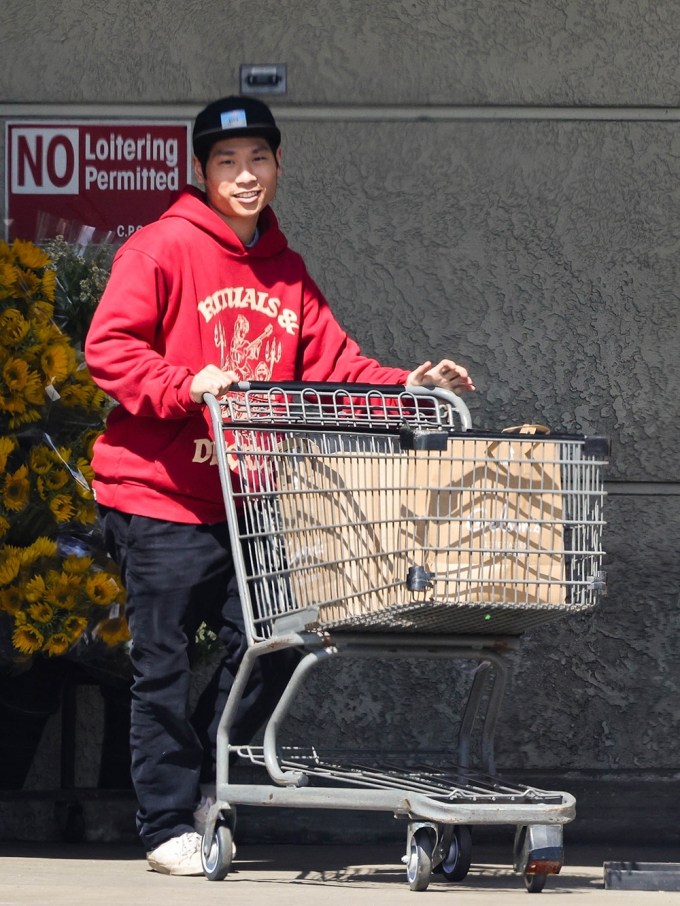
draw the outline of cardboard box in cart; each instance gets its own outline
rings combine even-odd
[[[512,436],[507,439],[450,438],[446,452],[371,453],[357,452],[320,453],[310,447],[295,460],[294,470],[279,476],[282,514],[293,590],[300,606],[320,605],[320,620],[327,623],[424,600],[422,592],[409,591],[405,581],[410,566],[422,567],[430,576],[426,599],[451,605],[506,604],[515,606],[558,605],[565,601],[564,535],[564,505],[561,491],[559,442]]]

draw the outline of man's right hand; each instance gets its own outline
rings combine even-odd
[[[223,371],[215,365],[211,364],[205,367],[195,375],[190,387],[190,394],[193,401],[197,403],[202,403],[204,393],[210,393],[217,397],[219,397],[229,390],[232,385],[240,380],[240,376],[234,371]]]

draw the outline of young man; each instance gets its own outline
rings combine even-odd
[[[281,170],[280,132],[267,105],[248,97],[228,97],[210,104],[197,116],[193,130],[194,172],[202,191],[189,186],[161,218],[136,233],[117,253],[109,282],[93,320],[86,344],[86,359],[96,383],[117,401],[94,453],[95,490],[108,549],[117,562],[127,591],[126,611],[132,635],[133,691],[131,739],[133,780],[139,804],[138,827],[150,867],[167,874],[202,874],[194,813],[200,798],[199,781],[213,770],[215,729],[246,646],[217,467],[211,463],[210,423],[202,401],[204,392],[221,395],[237,380],[355,381],[384,384],[435,384],[458,392],[474,389],[466,369],[447,358],[434,367],[428,361],[411,371],[387,367],[361,354],[358,345],[341,328],[298,254],[289,249],[271,207]],[[231,734],[233,743],[247,743],[269,713],[292,669],[288,653],[260,658]],[[188,717],[191,648],[197,627],[204,620],[225,643],[225,657],[198,705],[195,722]]]

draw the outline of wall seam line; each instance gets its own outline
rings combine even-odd
[[[279,119],[288,122],[322,121],[335,122],[360,122],[365,121],[433,123],[459,121],[545,121],[680,122],[680,107],[644,106],[606,107],[583,106],[479,105],[292,105],[280,104],[274,99],[265,97]],[[175,117],[192,119],[201,107],[200,102],[195,105],[166,103],[148,104],[40,103],[0,102],[0,118],[24,117],[55,118],[71,117],[106,118]]]

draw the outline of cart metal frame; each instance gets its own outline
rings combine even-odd
[[[363,613],[363,602],[372,589],[353,589],[354,605],[344,618],[337,616],[337,588],[327,601],[310,602],[300,590],[313,574],[303,565],[296,580],[290,541],[299,534],[300,507],[282,520],[281,510],[338,495],[335,489],[300,488],[300,462],[345,461],[374,463],[388,456],[440,457],[452,439],[474,438],[468,407],[455,395],[437,389],[338,384],[260,383],[240,383],[221,402],[206,394],[227,516],[232,526],[233,555],[249,645],[220,721],[217,740],[216,800],[208,816],[202,850],[205,875],[212,880],[224,879],[231,869],[235,810],[238,805],[387,811],[407,821],[406,870],[411,890],[426,890],[433,870],[453,881],[464,878],[471,861],[470,825],[515,825],[514,865],[531,893],[541,891],[548,875],[559,871],[563,862],[562,827],[575,816],[575,799],[569,793],[510,783],[495,775],[494,735],[507,679],[506,655],[518,649],[524,629],[569,612],[591,609],[604,591],[601,542],[603,490],[599,471],[605,463],[606,443],[601,439],[557,435],[562,499],[569,500],[569,511],[539,522],[569,522],[568,574],[564,581],[546,578],[540,581],[559,585],[568,602],[560,607],[511,602],[448,607],[433,599],[434,572],[412,565],[404,584],[411,602],[390,607]],[[279,732],[309,673],[333,657],[369,658],[384,657],[475,661],[477,665],[460,721],[455,762],[446,771],[429,767],[371,765],[360,759],[319,754],[315,749],[286,749],[279,744]],[[302,657],[266,726],[262,746],[231,746],[228,735],[256,658],[285,647],[299,649]],[[229,754],[265,768],[270,782],[259,784],[230,783]],[[307,530],[324,532],[322,504]],[[472,766],[473,734],[479,733],[479,767]],[[327,563],[341,576],[348,562],[339,556]],[[529,580],[519,579],[514,592],[523,596]],[[395,595],[389,582],[378,594]],[[373,555],[367,554],[368,571],[373,574]],[[400,557],[406,553],[397,545],[392,554]]]

